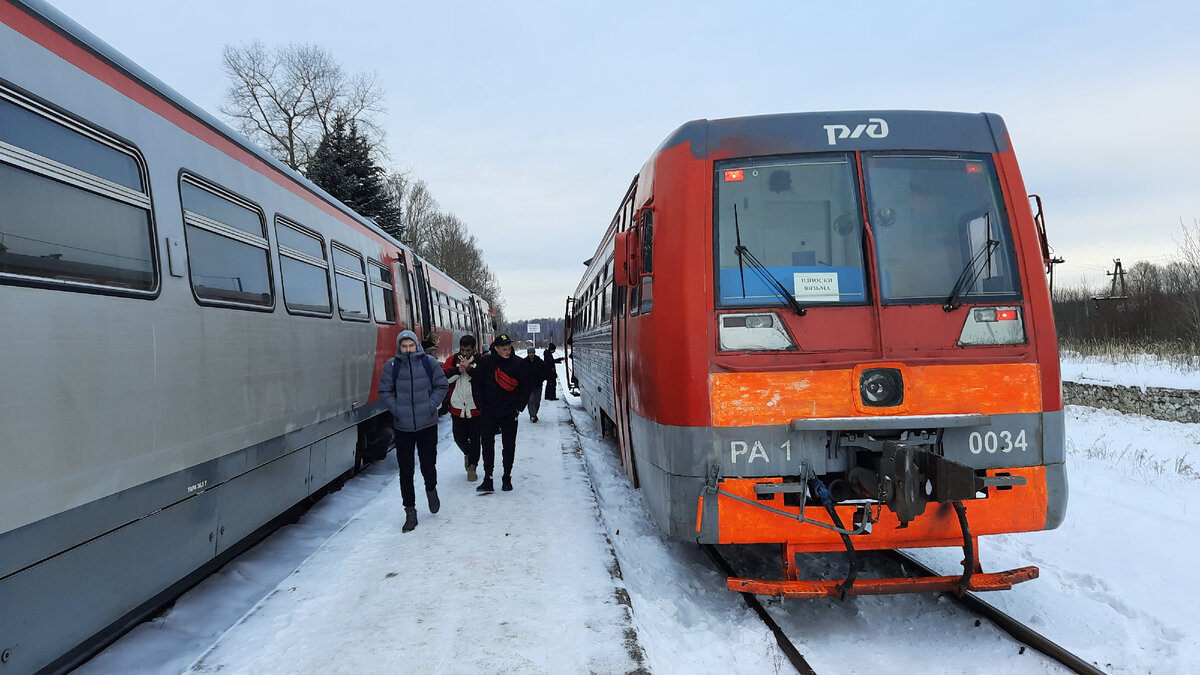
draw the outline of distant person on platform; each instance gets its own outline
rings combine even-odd
[[[480,441],[481,413],[474,400],[472,377],[476,368],[476,338],[471,335],[465,335],[460,338],[460,349],[448,359],[442,367],[450,385],[449,394],[449,411],[452,417],[452,431],[455,442],[464,455],[464,465],[468,480],[473,482],[477,480],[477,466],[481,451]]]
[[[398,335],[396,356],[386,362],[380,379],[379,393],[392,415],[395,430],[399,479],[406,516],[402,531],[411,532],[418,524],[415,505],[414,474],[415,470],[414,449],[419,460],[430,512],[436,514],[441,506],[436,490],[437,476],[436,467],[438,409],[448,390],[447,380],[437,360],[422,350],[413,331],[405,330]]]
[[[563,358],[554,357],[556,347],[553,343],[549,343],[547,348],[543,352],[542,360],[545,368],[545,400],[557,400],[556,393],[557,387],[556,383],[557,379],[557,373],[556,364],[562,362]]]
[[[529,400],[533,375],[527,372],[527,361],[515,357],[511,339],[507,334],[499,334],[492,344],[492,352],[479,358],[472,379],[474,397],[482,412],[481,433],[481,447],[485,476],[476,491],[494,492],[493,475],[495,456],[495,436],[499,433],[502,443],[502,491],[512,491],[511,474],[515,456],[515,446],[518,424],[517,417],[526,406]]]
[[[529,345],[525,359],[530,379],[530,396],[528,402],[528,410],[531,422],[537,423],[542,393],[541,384],[545,377],[546,368],[542,359],[537,356],[535,347]]]
[[[425,353],[433,356],[437,359],[439,350],[440,333],[436,329],[432,329],[427,332],[425,339],[421,342],[421,346]]]

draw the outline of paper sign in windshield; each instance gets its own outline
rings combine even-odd
[[[826,273],[794,273],[794,295],[797,300],[811,302],[837,302],[840,298],[839,292],[838,275],[835,271]]]

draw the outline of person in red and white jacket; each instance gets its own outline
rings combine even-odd
[[[473,482],[477,480],[477,467],[481,451],[480,437],[481,423],[481,412],[475,403],[471,378],[476,366],[476,338],[470,335],[464,335],[460,340],[460,349],[441,366],[449,384],[448,402],[452,420],[452,431],[455,442],[464,455],[464,465],[468,480]]]

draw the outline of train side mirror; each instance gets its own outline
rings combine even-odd
[[[637,231],[631,230],[616,234],[614,245],[614,283],[618,286],[629,286],[638,273],[638,255],[639,249]]]

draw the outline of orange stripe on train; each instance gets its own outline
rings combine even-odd
[[[711,373],[709,379],[713,426],[724,427],[784,424],[798,418],[950,414],[1001,414],[1042,412],[1040,371],[1036,363],[1007,364],[908,366],[892,363],[870,363],[852,369],[769,373]],[[888,408],[871,408],[862,404],[858,386],[858,375],[864,368],[894,367],[901,370],[906,387],[902,405]]]

